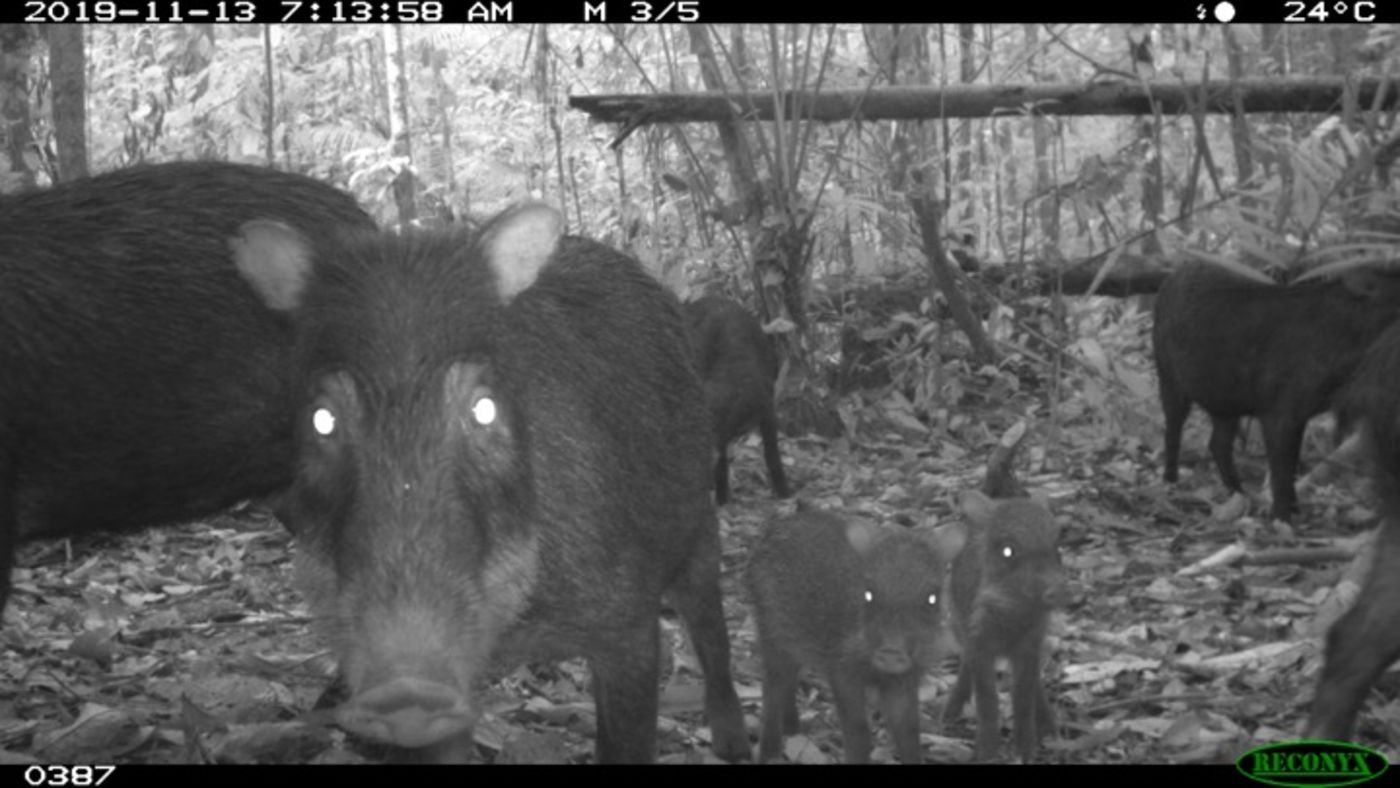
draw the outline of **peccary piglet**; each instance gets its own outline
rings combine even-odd
[[[948,591],[953,612],[953,630],[963,649],[958,676],[944,711],[945,726],[956,720],[971,694],[975,696],[978,725],[975,756],[979,761],[995,757],[999,748],[1000,732],[996,672],[996,659],[1005,657],[1011,664],[1014,733],[1020,758],[1031,761],[1043,734],[1053,728],[1053,716],[1040,678],[1042,646],[1051,609],[1068,604],[1068,586],[1056,546],[1059,530],[1044,499],[1024,498],[994,500],[978,492],[968,492],[963,499],[965,543],[953,562]]]
[[[907,764],[920,762],[918,687],[925,670],[941,656],[947,638],[941,598],[945,572],[958,534],[929,526],[915,528],[850,521],[827,512],[803,511],[771,524],[754,547],[746,578],[755,610],[764,677],[760,760],[772,760],[781,754],[783,736],[797,731],[796,689],[801,667],[814,667],[830,684],[842,729],[846,762],[868,762],[872,739],[866,709],[866,687],[876,688],[898,759]]]

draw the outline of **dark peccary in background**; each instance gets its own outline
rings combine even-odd
[[[1017,750],[1023,761],[1031,761],[1043,735],[1053,729],[1053,715],[1042,684],[1042,650],[1050,611],[1069,602],[1068,586],[1057,548],[1059,529],[1044,501],[1033,497],[995,501],[978,492],[967,492],[962,500],[966,523],[960,523],[966,541],[953,563],[949,582],[954,629],[962,649],[958,676],[944,709],[944,724],[950,725],[957,720],[970,695],[974,696],[978,723],[975,756],[978,760],[995,759],[1000,748],[999,703],[996,684],[996,660],[1004,656],[1011,663],[1013,724]]]
[[[814,667],[829,683],[841,724],[846,763],[864,763],[870,759],[871,735],[866,706],[866,687],[878,689],[882,715],[902,763],[920,763],[918,686],[924,673],[945,652],[947,634],[941,597],[946,566],[953,550],[948,532],[925,526],[912,528],[847,521],[831,513],[801,510],[764,528],[753,549],[746,577],[757,621],[757,639],[764,673],[760,760],[780,757],[784,735],[797,733],[796,691],[800,668]]]
[[[341,229],[375,227],[351,196],[311,178],[258,167],[211,162],[189,162],[145,166],[61,184],[50,189],[0,197],[0,523],[0,611],[7,596],[16,541],[104,529],[118,530],[185,521],[276,491],[291,481],[292,423],[283,371],[291,337],[284,319],[266,308],[233,266],[230,239],[251,219],[272,218],[303,230],[318,249]]]
[[[422,760],[459,761],[473,757],[472,730],[480,712],[474,686],[497,671],[525,662],[585,655],[590,665],[597,712],[597,761],[651,761],[657,753],[659,608],[665,591],[687,624],[706,678],[706,708],[717,754],[732,761],[752,755],[729,668],[729,647],[719,585],[719,535],[709,480],[712,447],[703,391],[690,359],[678,303],[633,260],[592,241],[561,237],[562,217],[545,206],[529,205],[503,213],[477,232],[368,235],[349,239],[335,256],[315,258],[293,231],[264,221],[246,227],[242,251],[274,264],[245,271],[271,306],[289,311],[297,332],[293,390],[306,393],[299,405],[299,474],[286,500],[286,521],[298,536],[298,578],[331,637],[353,696],[337,715],[349,731],[418,752]]]
[[[1330,407],[1332,396],[1351,376],[1367,346],[1400,314],[1400,277],[1356,269],[1332,282],[1315,281],[1276,287],[1252,281],[1213,265],[1198,262],[1182,265],[1165,280],[1156,299],[1153,343],[1165,421],[1164,479],[1176,481],[1182,428],[1194,402],[1209,414],[1213,423],[1209,448],[1225,485],[1234,492],[1242,489],[1232,456],[1240,417],[1255,416],[1261,421],[1270,471],[1273,518],[1290,519],[1296,507],[1294,481],[1306,421]]]
[[[778,359],[757,320],[740,304],[720,296],[706,296],[683,305],[690,337],[718,442],[718,458],[715,470],[716,500],[722,504],[729,500],[729,444],[755,429],[759,430],[774,495],[783,499],[791,495],[778,446],[777,420],[774,410],[774,385],[779,369]]]
[[[1380,675],[1400,654],[1400,325],[1389,328],[1367,352],[1352,383],[1344,390],[1338,405],[1346,420],[1359,423],[1367,451],[1373,460],[1372,482],[1380,501],[1382,518],[1374,547],[1374,561],[1353,607],[1333,625],[1327,637],[1325,665],[1316,688],[1306,738],[1348,740],[1363,700]]]

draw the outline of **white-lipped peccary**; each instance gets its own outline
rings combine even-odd
[[[1240,418],[1253,415],[1261,422],[1270,473],[1273,518],[1290,519],[1297,507],[1294,483],[1306,421],[1330,407],[1335,393],[1351,377],[1368,345],[1400,315],[1400,277],[1369,270],[1353,270],[1333,281],[1316,280],[1284,286],[1261,284],[1205,262],[1184,263],[1165,280],[1158,294],[1154,314],[1153,343],[1165,422],[1164,479],[1176,481],[1182,430],[1193,402],[1211,417],[1210,451],[1225,486],[1235,492],[1243,489],[1232,456]]]
[[[779,369],[777,356],[757,320],[737,302],[717,296],[707,296],[684,304],[692,346],[713,420],[718,448],[715,481],[716,500],[722,504],[729,500],[729,444],[755,429],[759,430],[774,496],[786,499],[790,494],[778,444],[777,420],[774,408],[774,385]]]
[[[551,208],[533,203],[508,211],[475,230],[356,235],[331,253],[315,254],[295,231],[262,221],[246,227],[241,246],[251,259],[274,262],[244,269],[270,306],[288,312],[297,335],[291,376],[298,400],[298,474],[284,507],[284,519],[298,537],[299,579],[333,643],[352,697],[337,713],[343,727],[436,762],[473,759],[472,731],[481,711],[475,692],[478,682],[522,662],[585,656],[590,667],[597,715],[596,759],[605,762],[644,762],[657,756],[659,622],[663,593],[688,625],[704,674],[714,750],[728,760],[751,755],[732,679],[719,584],[719,534],[710,488],[711,433],[700,380],[693,369],[678,303],[634,260],[598,243],[562,235],[562,218]]]
[[[309,177],[252,166],[210,162],[181,162],[131,168],[0,199],[0,525],[0,610],[7,596],[14,548],[19,539],[177,523],[217,512],[241,501],[274,495],[292,478],[292,412],[284,373],[292,336],[284,318],[266,308],[234,267],[230,241],[245,222],[266,217],[300,229],[317,248],[345,228],[375,227],[351,196]]]

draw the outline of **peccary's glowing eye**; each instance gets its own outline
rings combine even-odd
[[[1011,559],[1014,555],[1014,551],[1012,547],[1008,545],[1001,548],[1000,552],[1003,558],[1007,559]]]
[[[483,396],[472,405],[472,410],[473,416],[477,424],[481,426],[488,426],[494,423],[497,417],[497,409],[493,399],[488,396]]]
[[[868,603],[873,602],[873,592],[866,590],[864,593],[864,600]]]
[[[313,412],[312,421],[313,427],[317,434],[326,438],[335,432],[336,417],[329,408],[322,407],[317,409]]]
[[[936,606],[938,601],[938,595],[935,593],[931,593],[927,599],[927,603],[931,606]]]

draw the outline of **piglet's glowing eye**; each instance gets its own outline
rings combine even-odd
[[[928,605],[933,606],[937,605],[938,599],[938,595],[935,593],[928,595],[927,601]]]
[[[1000,551],[1003,558],[1009,559],[1013,557],[1014,553],[1012,547],[1008,546],[1003,546]]]
[[[312,425],[318,435],[325,436],[329,436],[334,433],[336,418],[329,408],[322,407],[315,410],[312,416]]]
[[[481,397],[472,406],[472,414],[477,424],[481,426],[488,426],[494,423],[497,417],[497,409],[493,399],[489,397]]]
[[[873,593],[867,589],[864,593],[864,600],[868,603],[873,601]]]

